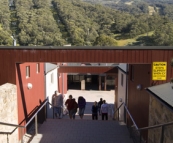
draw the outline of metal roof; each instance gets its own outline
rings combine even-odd
[[[0,50],[5,49],[14,49],[27,50],[31,49],[32,50],[36,49],[35,50],[43,49],[46,50],[50,49],[55,50],[145,50],[150,49],[148,50],[153,50],[168,49],[173,50],[173,46],[0,46]]]
[[[170,106],[173,107],[173,90],[172,86],[173,88],[173,83],[169,83],[171,82],[155,86],[149,87],[147,89],[148,91],[157,97],[161,100],[166,103]]]

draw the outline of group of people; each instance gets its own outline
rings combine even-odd
[[[81,119],[83,119],[86,103],[86,101],[84,97],[80,96],[79,95],[78,102],[76,102],[76,100],[71,96],[73,95],[69,95],[69,100],[68,98],[65,102],[66,109],[67,108],[70,119],[75,119],[75,115],[77,112],[78,107],[79,109],[79,115]],[[62,111],[63,105],[63,98],[64,98],[62,94],[57,91],[55,91],[55,93],[52,98],[52,105],[54,110],[54,114],[55,118],[59,118],[60,120],[62,117],[62,113],[63,115]]]
[[[93,106],[92,107],[92,119],[94,120],[98,120],[98,114],[102,116],[102,120],[105,120],[103,119],[108,120],[108,115],[109,107],[107,103],[106,104],[106,100],[103,100],[101,97],[100,100],[98,103],[95,101]]]
[[[75,119],[75,116],[77,112],[78,111],[80,118],[83,119],[86,103],[86,101],[84,97],[80,96],[78,97],[78,101],[76,102],[75,98],[72,97],[72,95],[69,95],[69,98],[65,101],[65,105],[68,111],[69,117],[71,119]],[[93,105],[91,110],[92,112],[92,119],[94,120],[98,120],[98,115],[101,115],[103,121],[104,119],[107,120],[108,120],[108,113],[109,107],[105,100],[104,101],[101,97],[100,100],[97,104],[96,100]],[[63,102],[63,98],[64,98],[62,94],[56,91],[52,98],[52,105],[54,110],[54,114],[56,118],[62,118],[62,112]],[[79,107],[79,112],[78,110]]]
[[[75,115],[77,112],[78,107],[79,109],[79,115],[82,120],[83,118],[86,104],[86,101],[84,97],[80,96],[78,98],[78,102],[76,102],[74,98],[73,99],[72,95],[69,95],[69,99],[66,100],[65,104],[68,110],[69,115],[70,119],[75,119]]]

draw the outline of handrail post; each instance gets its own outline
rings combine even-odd
[[[37,120],[37,114],[35,117],[35,135],[39,134],[38,133],[38,129]]]
[[[46,122],[47,116],[47,105],[46,103],[44,109],[45,120]]]
[[[53,111],[53,120],[55,118],[54,115],[55,115],[54,112],[54,107],[52,105]]]
[[[7,133],[7,143],[9,143],[9,137]]]
[[[163,143],[164,139],[164,126],[161,126],[161,134],[160,143]]]
[[[118,122],[119,120],[119,107],[118,109]]]
[[[141,131],[139,131],[139,135],[140,139],[139,137],[139,142],[141,143],[142,139]]]
[[[24,143],[23,136],[23,128],[20,128],[21,138],[21,143]]]

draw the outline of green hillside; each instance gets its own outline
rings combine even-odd
[[[130,13],[126,11],[115,9],[105,6],[98,4],[94,4],[77,0],[65,0],[67,1],[59,0],[43,0],[17,0],[9,4],[6,0],[1,0],[0,3],[1,7],[0,12],[0,45],[12,45],[12,41],[11,34],[17,41],[17,45],[26,46],[36,45],[37,46],[41,45],[46,46],[61,46],[67,44],[78,46],[83,46],[87,45],[94,46],[114,46],[118,45],[122,46],[139,45],[173,45],[173,24],[171,20],[167,17],[161,16],[158,12],[152,15],[148,13],[143,12]],[[149,8],[153,10],[153,7],[147,7],[143,6],[143,8]],[[147,9],[143,9],[144,11]]]

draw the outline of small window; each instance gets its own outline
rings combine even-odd
[[[39,73],[40,73],[40,64],[38,62],[36,65],[36,72]]]
[[[131,66],[130,79],[132,81],[134,81],[134,66],[132,64]]]
[[[51,77],[51,83],[54,83],[54,74],[52,72]]]
[[[26,78],[29,78],[30,76],[30,66],[26,66]]]
[[[121,74],[121,86],[123,86],[123,74]]]

